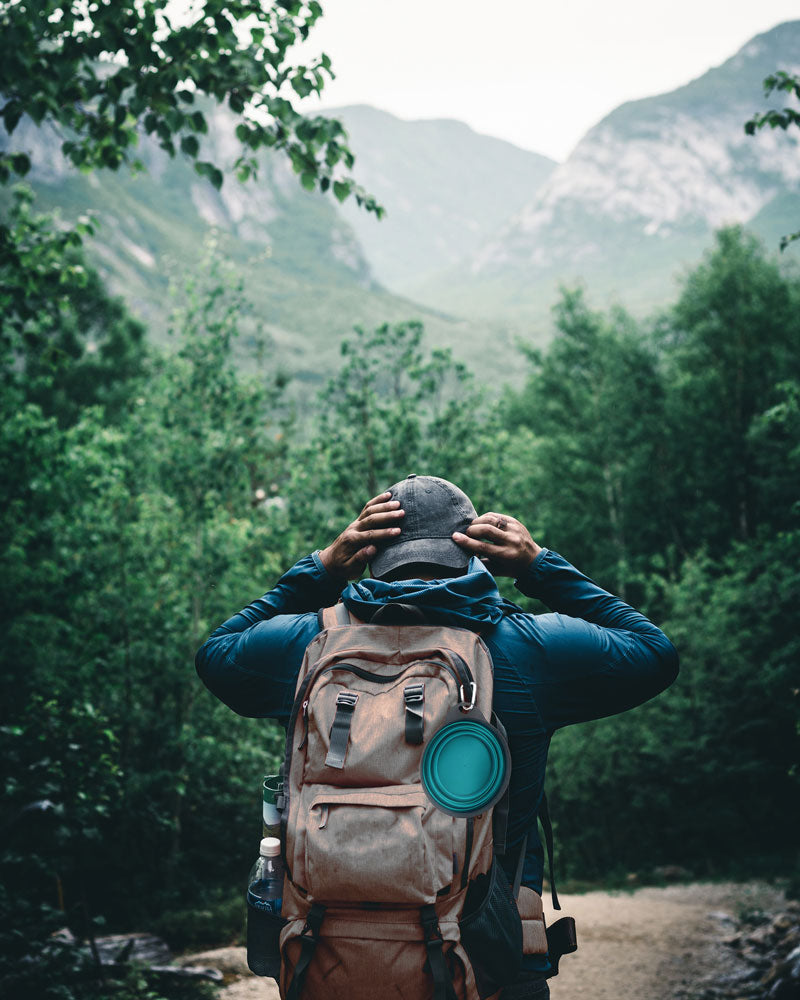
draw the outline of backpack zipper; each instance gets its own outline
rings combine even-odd
[[[304,736],[297,750],[302,749],[305,744],[308,733],[308,722],[307,713],[310,688],[317,678],[328,672],[336,670],[348,670],[362,679],[380,684],[391,683],[400,678],[405,671],[390,675],[378,674],[349,663],[336,663],[313,672],[305,678],[295,700],[287,731],[287,751],[286,774],[290,773],[291,751],[297,719],[301,710],[304,722]],[[475,684],[470,669],[460,655],[450,650],[456,665],[456,669],[444,660],[433,660],[417,661],[424,664],[430,663],[447,670],[459,685],[459,696],[463,702],[464,698],[463,692],[465,688],[472,690],[474,703]]]
[[[304,727],[304,733],[301,742],[297,748],[299,750],[303,748],[308,738],[308,716],[307,712],[309,701],[307,698],[302,705],[302,712]]]

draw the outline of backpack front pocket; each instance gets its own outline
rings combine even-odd
[[[436,893],[450,884],[453,876],[453,821],[451,817],[433,808],[419,785],[362,789],[316,788],[305,817],[304,872],[296,871],[295,876],[314,900],[418,905],[435,901]]]
[[[436,987],[429,965],[418,910],[370,910],[341,908],[327,911],[322,921],[320,937],[303,977],[301,997],[329,1000],[373,1000],[384,996],[393,1000],[430,1000]],[[444,941],[442,947],[446,970],[452,982],[454,999],[465,1000],[474,996],[473,981],[465,954],[457,941],[456,925],[441,923],[440,928]],[[301,960],[304,919],[295,919],[286,927],[281,938],[282,962],[281,997],[288,995]]]

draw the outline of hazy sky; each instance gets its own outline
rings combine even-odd
[[[622,102],[670,90],[685,83],[725,60],[756,34],[784,21],[800,18],[800,0],[549,0],[507,0],[499,4],[464,0],[323,0],[324,15],[308,38],[310,52],[327,51],[337,78],[326,87],[323,102],[307,103],[307,109],[365,102],[405,118],[456,118],[476,129],[563,161],[587,129]],[[756,93],[753,110],[760,104]]]

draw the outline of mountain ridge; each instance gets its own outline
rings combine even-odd
[[[550,309],[562,284],[586,283],[595,304],[618,302],[637,313],[651,312],[674,295],[676,274],[696,263],[720,223],[742,220],[773,245],[800,220],[800,135],[773,131],[745,137],[744,121],[763,105],[761,79],[776,68],[795,69],[800,59],[800,20],[787,22],[755,37],[725,62],[670,92],[623,103],[591,128],[562,165],[451,119],[405,120],[362,104],[325,111],[342,117],[352,137],[358,180],[388,206],[389,216],[381,223],[349,203],[304,191],[282,157],[264,156],[259,181],[242,186],[229,174],[218,193],[181,159],[171,160],[150,141],[139,146],[150,172],[136,177],[105,171],[81,174],[62,162],[59,137],[24,120],[14,134],[15,148],[34,147],[32,180],[41,209],[60,208],[68,219],[94,207],[102,223],[90,248],[104,275],[163,340],[170,278],[196,268],[202,243],[211,233],[245,282],[257,316],[273,339],[275,363],[297,372],[301,381],[319,381],[335,362],[338,341],[356,325],[371,326],[408,319],[423,319],[431,346],[448,346],[488,382],[509,378],[507,359],[518,336],[543,344],[551,333]],[[210,113],[209,158],[221,163],[233,160],[233,115],[218,107]]]
[[[796,72],[800,64],[800,21],[789,21],[753,38],[729,59],[674,91],[627,102],[611,112],[588,131],[567,160],[556,168],[531,201],[473,256],[425,287],[414,289],[423,302],[456,303],[467,293],[469,306],[490,312],[502,307],[500,299],[515,299],[515,307],[535,311],[534,297],[551,292],[558,279],[583,280],[591,286],[619,291],[614,271],[635,273],[639,294],[627,295],[633,304],[655,304],[670,292],[675,271],[698,257],[716,227],[728,223],[764,223],[759,235],[778,242],[769,206],[775,198],[800,197],[800,138],[791,133],[744,135],[744,122],[759,106],[762,79],[778,67]],[[641,260],[642,254],[653,254],[653,267]],[[528,293],[517,286],[525,281]]]

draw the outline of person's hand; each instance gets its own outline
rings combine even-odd
[[[327,571],[333,576],[354,579],[360,576],[366,564],[377,552],[376,543],[387,541],[401,533],[397,521],[405,515],[399,501],[391,500],[391,492],[385,492],[369,501],[355,520],[327,547],[320,552],[320,557]]]
[[[456,532],[451,536],[456,543],[482,560],[493,575],[517,578],[525,572],[542,549],[533,539],[526,527],[519,521],[508,515],[489,512],[474,519],[464,533]]]

